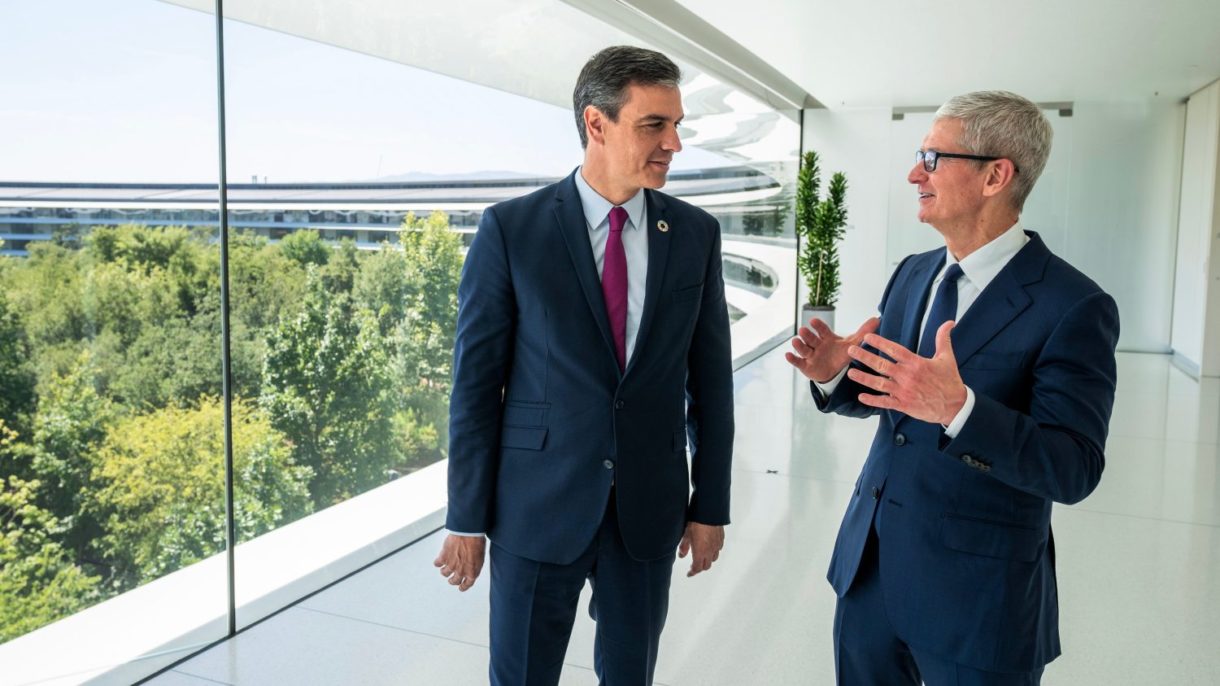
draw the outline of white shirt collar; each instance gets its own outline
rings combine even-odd
[[[985,288],[1029,240],[1019,220],[1001,235],[976,250],[959,262],[946,247],[946,256],[945,269],[955,263],[959,264],[966,278],[979,289]]]
[[[575,180],[585,217],[590,229],[596,231],[604,224],[608,224],[608,215],[614,205],[603,197],[588,184],[581,172],[582,168],[578,168],[575,174]],[[638,228],[642,226],[645,207],[645,197],[644,190],[640,189],[634,196],[621,205],[627,212],[630,222],[624,229]]]

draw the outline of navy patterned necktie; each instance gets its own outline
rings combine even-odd
[[[936,334],[941,325],[947,321],[957,319],[958,297],[957,281],[962,276],[963,272],[959,264],[955,263],[947,268],[936,293],[919,343],[917,354],[923,357],[931,357],[935,354],[936,344]]]

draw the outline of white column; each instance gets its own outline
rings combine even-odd
[[[1193,375],[1220,377],[1220,203],[1216,202],[1220,194],[1220,80],[1195,93],[1188,99],[1184,142],[1171,344],[1176,364]]]

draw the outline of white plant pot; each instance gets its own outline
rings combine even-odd
[[[835,309],[819,307],[815,308],[808,305],[803,305],[800,326],[808,326],[811,319],[819,319],[826,323],[831,330],[835,332]]]

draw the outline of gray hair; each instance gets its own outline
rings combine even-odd
[[[645,85],[658,85],[677,88],[681,78],[681,71],[674,62],[660,52],[631,46],[613,46],[602,50],[590,58],[581,70],[573,94],[574,111],[582,148],[586,148],[588,143],[584,120],[584,112],[587,106],[593,106],[605,114],[611,121],[616,122],[622,107],[626,103],[628,87],[632,84]]]
[[[1050,123],[1037,105],[1022,96],[1006,91],[980,91],[952,97],[936,111],[935,119],[950,118],[962,121],[962,134],[959,142],[970,154],[1001,157],[1011,160],[1018,170],[1013,179],[1011,197],[1014,208],[1019,212],[1043,170],[1050,153],[1053,135]]]

